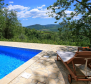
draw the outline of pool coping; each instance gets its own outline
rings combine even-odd
[[[1,79],[0,80],[0,84],[7,84],[11,82],[13,80],[23,72],[30,66],[34,63],[41,57],[44,55],[45,51],[42,50],[39,54],[36,55],[32,58],[20,66],[16,69],[14,70],[3,78]],[[33,59],[36,57],[38,59]]]

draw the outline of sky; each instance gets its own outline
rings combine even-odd
[[[57,24],[62,21],[60,20],[59,19],[58,23],[53,23],[57,20],[55,18],[51,17],[49,17],[46,13],[48,12],[47,7],[51,6],[49,5],[54,5],[52,4],[58,0],[4,0],[4,3],[9,5],[6,7],[10,10],[12,10],[12,9],[17,11],[17,15],[18,19],[22,25],[23,26],[27,26],[37,24],[43,25],[50,24]],[[68,10],[66,10],[67,15],[68,14],[72,11],[74,10],[72,9]],[[74,17],[77,19],[79,19],[79,15],[78,17]]]

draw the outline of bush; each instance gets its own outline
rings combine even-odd
[[[21,36],[20,34],[19,39],[24,40],[25,39],[25,35],[21,33]]]

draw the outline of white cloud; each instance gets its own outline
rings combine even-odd
[[[51,18],[53,17],[49,17],[49,15],[45,14],[49,12],[50,15],[51,13],[52,9],[47,10],[47,8],[42,8],[46,6],[44,5],[42,5],[42,6],[31,9],[29,8],[31,7],[26,7],[19,5],[9,5],[8,8],[9,10],[13,10],[12,9],[17,11],[17,14],[18,18],[23,18],[23,19],[23,20],[27,20],[28,19],[24,19],[25,18],[30,18],[28,17],[36,18],[40,17],[38,18]],[[71,11],[67,10],[64,12],[66,13],[68,17],[70,17],[70,13],[75,11]],[[79,19],[80,17],[80,15],[76,16],[72,19]],[[56,14],[54,13],[52,13],[55,18]]]
[[[19,5],[9,5],[8,8],[9,10],[13,10],[12,9],[17,11],[17,16],[20,18],[30,18],[28,17],[36,18],[40,17],[41,18],[50,18],[46,13],[49,11],[51,11],[46,9],[48,8],[44,8],[44,9],[42,8],[46,5],[42,5],[41,7],[37,7],[33,9],[30,9],[30,7],[26,7]]]
[[[72,16],[69,14],[73,12],[74,14],[75,12],[76,11],[71,11],[67,10],[64,12],[67,14],[67,18],[68,17]],[[78,19],[76,20],[80,19],[80,13],[78,16],[74,16],[73,19]]]
[[[46,5],[42,5],[42,7],[44,6]]]
[[[81,18],[78,16],[75,16],[72,18],[77,20]]]
[[[70,14],[71,12],[75,12],[73,11],[66,10],[65,12],[66,14]]]
[[[58,9],[59,7],[51,7],[55,9]],[[61,8],[61,7],[60,8]]]
[[[9,3],[15,3],[13,1],[9,1]]]
[[[36,7],[39,9],[43,8],[45,5],[40,6],[42,7]]]
[[[26,7],[19,5],[10,5],[8,6],[9,10],[13,10],[11,9],[16,10],[26,10],[30,9],[30,7]]]

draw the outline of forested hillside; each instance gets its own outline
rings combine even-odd
[[[27,26],[27,28],[33,29],[33,28],[37,30],[46,31],[53,31],[58,32],[58,28],[59,28],[63,25],[57,24],[52,24],[44,25],[37,24],[33,25]]]

